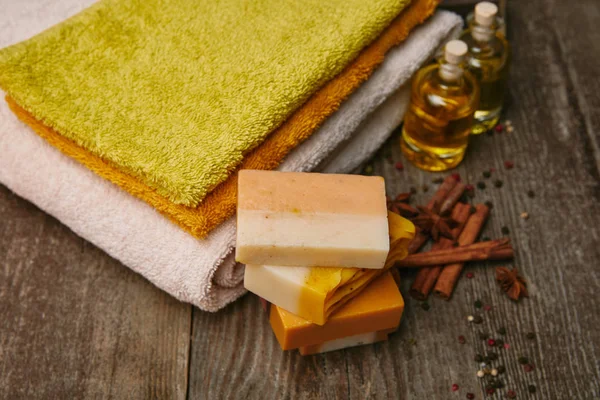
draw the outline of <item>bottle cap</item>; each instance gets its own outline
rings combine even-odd
[[[450,64],[457,65],[461,63],[464,59],[468,51],[468,47],[467,47],[466,43],[460,40],[452,40],[447,43],[445,47],[444,56],[445,60]]]
[[[488,27],[492,26],[495,21],[498,11],[498,7],[494,4],[490,2],[485,1],[477,4],[475,8],[474,18],[476,23],[483,26]]]

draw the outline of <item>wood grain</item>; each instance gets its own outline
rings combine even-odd
[[[516,389],[519,399],[600,399],[600,245],[600,81],[596,76],[600,68],[600,3],[596,0],[534,0],[508,2],[510,37],[514,49],[507,119],[512,120],[515,132],[475,137],[459,172],[468,183],[487,182],[486,190],[476,190],[475,202],[493,201],[494,207],[483,235],[499,239],[502,226],[507,226],[517,254],[513,263],[474,263],[466,267],[475,278],[461,279],[450,302],[430,297],[428,311],[407,295],[414,271],[402,271],[406,308],[400,329],[388,342],[303,358],[295,351],[281,352],[256,297],[249,294],[217,314],[208,314],[176,302],[35,208],[1,188],[0,197],[0,398],[63,398],[316,399],[464,399],[467,392],[474,392],[477,399],[505,399],[506,389]],[[389,195],[405,192],[412,186],[418,188],[417,202],[424,204],[436,188],[431,179],[441,174],[427,174],[405,163],[404,171],[395,170],[394,163],[402,159],[396,134],[372,161],[375,173],[385,176]],[[508,371],[501,378],[507,387],[492,396],[485,396],[483,382],[474,376],[479,367],[473,356],[494,350]],[[495,265],[516,266],[529,281],[531,297],[518,303],[510,301],[493,279]],[[510,349],[492,349],[478,336],[485,332],[510,344]],[[526,355],[536,368],[526,373],[517,359]],[[467,315],[482,315],[482,325],[468,324]],[[492,307],[489,311],[473,307],[476,299]],[[482,171],[497,168],[491,179],[483,179]],[[536,395],[526,394],[529,384],[537,386]],[[512,170],[504,169],[506,159],[516,163]],[[502,179],[503,188],[494,187],[493,180]],[[500,326],[506,328],[506,336],[495,333]],[[536,340],[526,339],[527,332],[535,332]],[[524,211],[531,216],[526,221],[518,216]],[[460,385],[458,393],[450,391],[453,383]],[[535,190],[535,198],[527,197],[528,190]],[[465,345],[458,342],[460,334],[466,337]]]
[[[0,351],[0,399],[24,399],[131,398],[182,399],[186,396],[191,307],[175,300],[77,236],[57,221],[0,186]]]

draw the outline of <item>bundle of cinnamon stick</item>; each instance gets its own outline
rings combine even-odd
[[[432,214],[438,221],[441,217],[449,215],[453,227],[449,233],[452,238],[435,235],[417,227],[417,232],[409,247],[409,256],[401,260],[395,259],[393,251],[389,255],[387,264],[399,267],[421,267],[410,290],[410,295],[419,300],[425,300],[432,291],[444,299],[449,299],[459,278],[465,263],[469,261],[483,260],[511,259],[515,254],[508,238],[475,243],[489,215],[490,208],[483,204],[471,205],[459,202],[467,187],[453,176],[447,176],[423,211]],[[432,235],[438,239],[433,243],[431,251],[421,253],[417,253]]]

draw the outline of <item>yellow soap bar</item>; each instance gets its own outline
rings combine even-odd
[[[383,269],[389,248],[387,215],[384,178],[352,175],[243,170],[239,172],[238,194],[236,260],[244,264],[313,267],[351,267],[375,269]]]
[[[265,265],[247,265],[245,271],[244,285],[250,291],[258,295],[271,303],[312,322],[321,325],[325,323],[328,317],[356,295],[372,281],[382,274],[386,270],[349,268],[317,267],[288,267]],[[388,216],[390,238],[388,239],[396,254],[401,257],[402,251],[407,252],[408,245],[414,236],[415,229],[412,223],[396,214],[390,212]]]
[[[270,322],[275,335],[283,350],[315,345],[334,340],[377,331],[395,329],[399,324],[404,308],[404,302],[393,277],[388,271],[376,279],[357,296],[347,303],[337,312],[330,317],[325,325],[317,325],[272,304],[270,311]]]

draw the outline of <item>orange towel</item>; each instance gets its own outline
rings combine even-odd
[[[353,92],[372,72],[383,60],[388,50],[405,40],[412,29],[430,16],[438,4],[440,0],[413,0],[410,6],[399,15],[386,30],[353,61],[345,70],[316,93],[281,126],[268,136],[264,143],[247,155],[239,169],[274,169],[292,149],[305,140],[323,123],[326,118],[338,109],[343,100]],[[198,238],[203,238],[213,229],[235,213],[237,197],[237,172],[233,173],[227,180],[218,186],[196,208],[173,203],[137,179],[89,152],[36,119],[8,96],[6,99],[12,111],[39,135],[66,155],[76,160],[100,176],[114,183],[131,194],[145,201],[182,228]]]

